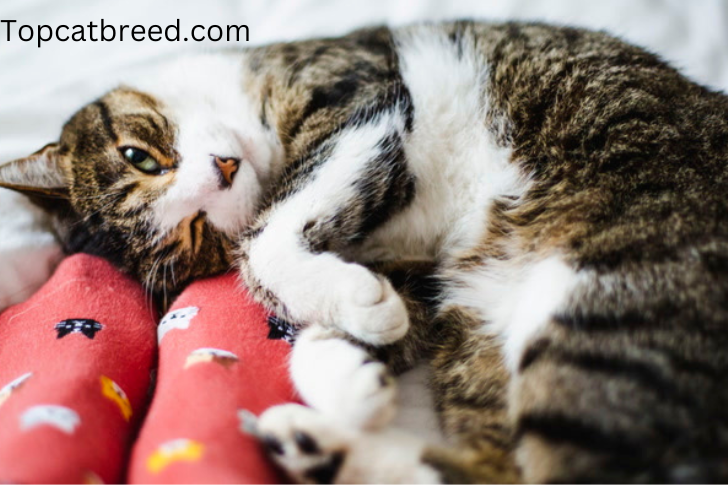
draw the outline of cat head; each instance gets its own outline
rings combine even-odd
[[[80,109],[65,125],[58,141],[27,157],[0,166],[0,186],[20,191],[50,214],[57,234],[67,253],[86,252],[104,257],[157,293],[177,291],[192,279],[224,271],[231,266],[231,245],[237,234],[250,224],[281,151],[275,135],[261,123],[256,104],[243,90],[243,71],[240,62],[222,58],[206,58],[175,63],[162,70],[142,88],[122,86]]]

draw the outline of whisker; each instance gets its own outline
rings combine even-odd
[[[76,200],[97,200],[102,199],[113,196],[117,196],[121,193],[115,191],[113,192],[107,193],[94,196],[76,197],[73,198]]]
[[[173,284],[175,287],[176,289],[177,285],[177,282],[175,273],[174,269],[174,265],[175,261],[171,261],[171,265],[170,267]]]
[[[154,304],[154,287],[156,283],[157,278],[157,271],[162,259],[162,256],[159,256],[155,261],[152,266],[149,273],[149,277],[152,285],[148,285],[150,289],[150,301],[149,305],[150,313],[154,319],[154,314],[153,310]]]
[[[166,312],[169,306],[167,287],[167,274],[168,264],[166,261],[163,266],[163,303],[164,311]]]

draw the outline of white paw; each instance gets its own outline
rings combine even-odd
[[[337,282],[339,301],[335,303],[334,325],[346,331],[358,339],[374,345],[382,345],[394,342],[404,337],[409,328],[409,319],[406,306],[389,281],[384,278],[378,277],[364,267],[354,264],[347,264],[344,271],[334,280]]]
[[[361,265],[344,261],[332,253],[312,254],[297,247],[291,248],[286,236],[272,237],[269,228],[251,247],[248,260],[249,270],[261,284],[279,298],[291,319],[308,324],[316,323],[344,330],[360,340],[375,345],[388,344],[400,339],[405,335],[409,327],[409,319],[405,304],[387,280],[379,277]]]
[[[342,390],[343,397],[340,401],[338,412],[343,415],[345,420],[361,428],[371,429],[383,427],[393,420],[396,410],[397,391],[394,378],[383,363],[375,361],[366,361],[353,372],[349,381],[344,386]]]
[[[366,351],[346,340],[336,337],[331,330],[318,326],[312,326],[301,332],[292,353],[291,360],[291,374],[294,382],[304,400],[310,405],[340,423],[357,428],[377,428],[389,423],[395,415],[397,392],[395,381],[384,364],[372,359]]]
[[[355,438],[346,432],[332,425],[315,410],[295,404],[287,404],[271,408],[264,412],[257,421],[255,432],[259,439],[275,462],[280,466],[295,480],[300,483],[334,483],[348,451],[348,446]]]
[[[374,429],[383,427],[392,421],[396,412],[397,391],[395,380],[384,364],[374,361],[364,361],[359,366],[347,373],[337,374],[335,381],[331,380],[331,392],[325,392],[305,401],[339,423],[359,429]]]
[[[387,430],[372,432],[357,432],[328,420],[326,415],[299,405],[289,404],[271,408],[261,415],[255,426],[255,433],[266,448],[271,457],[295,480],[301,483],[440,483],[441,475],[422,461],[425,443],[418,439],[395,430]]]

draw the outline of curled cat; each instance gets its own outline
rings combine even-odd
[[[0,185],[23,191],[53,214],[57,232],[67,252],[85,251],[105,257],[161,295],[174,294],[192,280],[236,265],[257,298],[280,316],[303,327],[291,356],[293,380],[313,409],[293,405],[274,408],[260,418],[256,430],[275,458],[296,480],[314,482],[707,481],[728,479],[728,305],[728,97],[689,81],[654,55],[602,33],[538,24],[462,22],[360,30],[343,37],[287,43],[185,58],[165,65],[83,107],[64,127],[59,143],[0,168]],[[453,440],[453,449],[436,448],[386,428],[395,401],[389,371],[399,372],[423,354],[432,356],[432,383],[442,427]]]

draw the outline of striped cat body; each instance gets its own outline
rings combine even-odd
[[[340,38],[311,40],[189,57],[161,65],[81,109],[65,126],[60,141],[27,158],[0,167],[0,185],[21,190],[53,214],[59,236],[68,252],[85,251],[105,256],[167,299],[191,281],[238,265],[246,283],[261,302],[302,329],[294,347],[291,372],[300,392],[316,411],[296,406],[276,407],[259,418],[257,431],[282,466],[300,481],[685,481],[726,479],[728,442],[725,340],[728,336],[728,142],[728,98],[691,82],[651,54],[601,33],[535,24],[463,22],[361,30]],[[425,355],[433,360],[433,388],[442,424],[460,451],[431,447],[387,428],[396,396],[389,372],[400,372]],[[375,470],[360,466],[373,460],[388,464]]]

